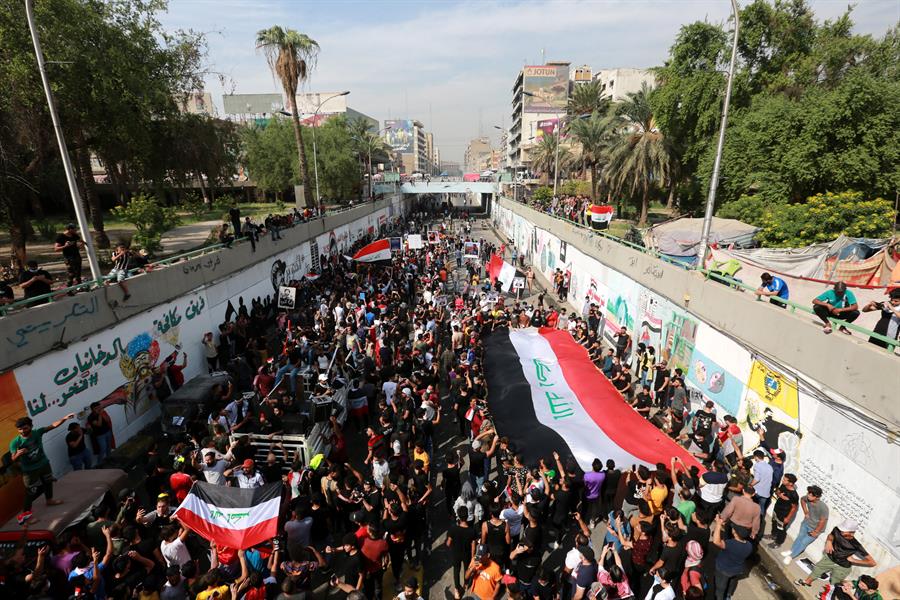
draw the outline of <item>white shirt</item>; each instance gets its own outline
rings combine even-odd
[[[392,405],[393,400],[398,386],[397,382],[391,381],[389,380],[384,383],[382,387],[382,391],[384,392],[386,397],[386,401],[388,405]]]
[[[511,537],[517,537],[520,533],[524,511],[524,503],[515,510],[511,508],[507,508],[502,511],[500,515],[500,518],[508,523]]]
[[[377,487],[381,488],[384,484],[384,480],[390,473],[388,461],[377,461],[377,460],[372,463],[373,478]]]
[[[181,566],[191,561],[192,559],[186,546],[180,538],[176,537],[174,541],[170,542],[162,541],[160,547],[160,551],[166,562],[167,567],[174,566]]]
[[[667,588],[660,590],[655,596],[653,593],[653,588],[650,589],[644,599],[645,600],[674,600],[675,596],[675,590],[671,585]]]
[[[248,489],[261,487],[266,483],[262,475],[259,471],[254,471],[254,474],[248,476],[243,469],[235,470],[235,474],[240,488]]]

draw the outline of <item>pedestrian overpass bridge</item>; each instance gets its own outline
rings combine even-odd
[[[466,193],[481,194],[485,193],[492,194],[497,193],[497,183],[489,181],[468,182],[458,181],[445,181],[433,180],[428,182],[419,180],[421,181],[415,181],[405,182],[400,185],[400,191],[404,194],[414,194],[419,195],[432,194],[434,195],[451,193],[462,194]],[[379,188],[376,184],[376,192]],[[382,184],[385,185],[395,185],[393,184]]]

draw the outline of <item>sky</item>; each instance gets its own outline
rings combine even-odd
[[[393,118],[418,118],[433,134],[443,160],[461,161],[469,139],[486,134],[498,145],[501,128],[511,126],[511,88],[522,65],[542,63],[542,56],[548,61],[565,61],[598,69],[622,67],[644,68],[662,64],[681,26],[701,19],[720,24],[730,17],[729,0],[538,0],[506,1],[316,0],[170,0],[168,13],[159,16],[167,30],[188,29],[206,32],[209,46],[207,88],[220,110],[224,93],[259,93],[280,92],[262,55],[254,49],[256,31],[276,24],[305,33],[318,42],[321,50],[306,91],[322,92],[351,90],[347,105],[380,121]],[[857,32],[880,36],[900,20],[900,0],[857,0],[853,15]],[[845,0],[808,0],[819,19],[832,19],[843,13],[849,3]]]

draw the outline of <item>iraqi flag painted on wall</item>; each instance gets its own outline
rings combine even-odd
[[[497,330],[485,339],[485,366],[489,395],[489,408],[499,433],[510,438],[521,451],[527,463],[536,463],[538,458],[551,456],[553,451],[574,457],[583,470],[590,470],[593,458],[612,459],[623,469],[642,464],[652,467],[660,462],[668,465],[673,456],[679,457],[688,465],[702,467],[694,457],[631,408],[610,382],[591,362],[585,349],[573,340],[567,331],[548,328]]]
[[[373,242],[360,249],[357,253],[353,255],[352,259],[359,262],[371,263],[381,261],[389,261],[391,258],[391,244],[389,239],[385,238]]]
[[[215,541],[217,545],[240,549],[247,549],[272,538],[278,533],[278,520],[283,486],[281,482],[271,483],[259,488],[245,489],[212,484],[204,482],[195,482],[185,499],[174,513],[184,525],[205,539]]]

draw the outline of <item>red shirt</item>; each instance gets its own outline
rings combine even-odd
[[[170,486],[175,495],[176,499],[181,502],[185,499],[193,483],[192,477],[182,472],[174,472],[170,477]]]
[[[382,560],[384,556],[388,551],[388,543],[383,539],[372,539],[370,538],[366,527],[361,527],[355,534],[360,543],[360,551],[364,559],[364,568],[367,573],[372,573],[382,569]]]
[[[167,368],[167,374],[174,388],[180,388],[184,383],[183,367],[179,365],[175,365],[173,364]]]

